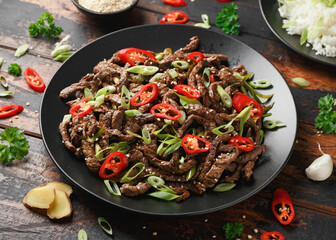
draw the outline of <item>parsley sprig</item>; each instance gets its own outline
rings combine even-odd
[[[19,128],[13,127],[15,128],[7,128],[1,133],[0,134],[0,140],[2,141],[6,141],[8,142],[7,146],[6,144],[0,144],[0,162],[2,162],[6,165],[10,163],[15,159],[21,160],[28,154],[29,144],[25,136],[23,131],[18,129]]]
[[[59,36],[63,31],[62,27],[57,27],[54,22],[53,16],[50,13],[46,12],[47,13],[42,14],[40,18],[34,23],[30,24],[29,29],[29,33],[31,37],[45,36],[46,38],[51,39],[51,38]]]
[[[222,8],[221,12],[217,13],[216,26],[220,27],[224,33],[234,35],[238,35],[239,33],[240,24],[238,22],[239,17],[237,12],[238,8],[237,4],[233,3],[230,4]]]
[[[13,63],[9,65],[8,68],[8,72],[13,75],[16,76],[17,76],[21,75],[22,71],[21,67],[16,63]]]
[[[329,133],[336,133],[336,99],[330,94],[325,95],[327,96],[321,97],[318,101],[319,114],[315,119],[315,126],[320,129],[324,132]]]
[[[225,238],[228,240],[230,240],[240,236],[242,234],[243,230],[243,224],[239,222],[234,222],[236,223],[227,222],[223,227],[224,232],[225,230]]]

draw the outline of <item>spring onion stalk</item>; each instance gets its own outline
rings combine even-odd
[[[234,183],[221,183],[217,185],[213,190],[217,192],[223,192],[228,191],[234,188],[237,185]]]
[[[9,96],[15,92],[11,91],[8,91],[0,90],[0,97],[5,97]]]
[[[71,114],[68,114],[64,115],[62,122],[71,121],[72,115]]]
[[[25,54],[28,50],[29,47],[28,44],[23,44],[25,45],[20,45],[22,46],[18,47],[14,55],[16,57],[20,57]]]
[[[98,138],[102,135],[105,130],[105,126],[104,126],[91,138],[87,138],[87,141],[91,143],[93,143],[98,140]]]
[[[106,86],[103,88],[99,89],[95,96],[95,98],[100,97],[98,96],[106,95],[112,93],[114,93],[116,90],[115,86],[109,85],[110,86]]]
[[[155,82],[159,79],[160,79],[161,76],[163,76],[163,73],[157,73],[151,78],[150,78],[149,82],[152,82],[150,83]]]
[[[129,182],[136,178],[138,176],[143,172],[145,168],[145,164],[140,162],[138,162],[129,169],[122,178],[121,177],[120,183],[124,183]],[[129,176],[132,171],[132,174],[134,174],[133,171],[135,168],[137,171],[137,173],[135,175],[131,176]]]
[[[143,128],[142,131],[142,136],[141,136],[138,134],[132,132],[128,130],[126,132],[127,134],[135,137],[141,139],[148,145],[151,143],[151,139],[149,131],[145,128]]]
[[[101,228],[108,234],[112,236],[113,235],[113,231],[111,226],[109,222],[104,218],[102,217],[98,217],[98,222]]]
[[[186,109],[190,108],[189,107],[188,104],[194,104],[203,105],[196,99],[189,98],[183,95],[179,94],[175,92],[175,93],[179,98],[181,105]]]
[[[202,131],[198,133],[197,136],[201,137],[205,135],[205,131]]]
[[[178,142],[174,144],[167,148],[163,155],[163,157],[167,157],[168,156],[179,149],[181,145],[181,142]]]
[[[193,168],[186,173],[186,181],[188,181],[194,176],[196,172],[196,167],[197,169],[196,164]]]
[[[157,53],[155,56],[155,57],[157,61],[161,61],[163,59],[164,55],[164,53]]]
[[[300,38],[300,45],[302,45],[306,43],[308,34],[308,29],[306,28],[304,28],[302,34]]]
[[[209,23],[209,19],[207,14],[203,14],[201,15],[203,23],[197,23],[193,26],[202,27],[208,29],[211,27]]]
[[[127,110],[126,109],[125,114],[130,117],[141,116],[143,113],[137,110]]]
[[[259,131],[260,137],[260,144],[262,144],[264,136],[264,132],[261,128]]]
[[[141,65],[137,65],[139,66],[134,66],[127,69],[125,70],[128,72],[133,73],[140,74],[144,76],[149,76],[155,74],[159,69],[158,67],[154,66],[149,66]]]
[[[61,53],[54,58],[53,60],[56,61],[62,62],[69,58],[73,53],[73,51],[67,51],[69,52],[65,52]]]
[[[174,78],[178,76],[178,74],[175,69],[169,69],[168,72],[171,77]]]
[[[1,67],[4,61],[3,57],[0,57],[0,67]]]
[[[271,82],[269,80],[265,79],[261,79],[257,80],[253,80],[249,82],[249,85],[253,87],[254,88],[259,88],[264,89],[269,87],[270,85],[271,87]]]
[[[272,104],[271,102],[271,104],[266,106],[263,108],[263,112],[266,113],[272,109],[275,103],[274,101]]]
[[[242,136],[243,135],[244,125],[248,119],[249,119],[252,111],[252,108],[250,107],[248,107],[244,109],[243,110],[240,114],[241,114],[240,117],[240,136]]]
[[[164,200],[169,201],[173,200],[179,197],[179,195],[173,194],[168,192],[162,191],[156,191],[158,192],[154,192],[147,194],[150,196],[160,199]]]
[[[165,185],[165,181],[161,178],[156,176],[149,176],[147,179],[148,182],[151,186],[160,191],[168,192],[174,194],[176,193],[172,190],[172,189]]]
[[[217,85],[217,91],[220,96],[223,103],[226,107],[231,108],[232,106],[232,100],[229,94],[219,85]]]
[[[266,95],[262,94],[254,89],[255,88],[251,87],[249,83],[245,81],[245,85],[247,86],[248,90],[251,94],[254,100],[255,100],[259,103],[261,103],[260,99],[257,97],[260,97],[264,99],[268,99],[272,98],[274,94]]]
[[[272,129],[281,127],[285,127],[287,125],[282,122],[277,120],[268,120],[264,122],[263,125],[266,129]]]
[[[92,95],[93,95],[93,94],[89,88],[84,88],[84,97],[88,97]],[[88,99],[88,101],[93,100],[93,98],[89,98],[91,99]]]
[[[105,160],[106,157],[101,157],[105,151],[106,151],[110,150],[110,154],[117,151],[126,154],[130,149],[129,143],[127,142],[118,142],[120,143],[115,143],[108,147],[101,150],[97,152],[96,151],[95,157],[100,161]]]
[[[121,196],[121,194],[120,190],[118,186],[114,181],[107,179],[106,180],[105,178],[104,183],[110,193],[116,196]],[[112,183],[112,187],[111,185],[110,183]]]
[[[102,149],[100,145],[98,144],[100,143],[95,143],[95,153],[96,155],[99,151],[100,152],[99,156],[96,158],[99,159],[103,158],[103,155],[101,151]]]
[[[172,64],[172,66],[180,69],[184,70],[189,68],[189,63],[185,61],[173,61]]]
[[[185,112],[181,110],[180,113],[181,111],[181,117],[176,120],[179,122],[179,124],[183,125],[183,124],[186,120],[186,113]]]
[[[88,239],[87,234],[85,230],[81,229],[80,231],[79,229],[78,236],[78,240],[87,240]]]
[[[130,104],[131,94],[127,87],[124,85],[122,86],[121,95],[121,105],[125,106],[128,109],[130,109]],[[128,103],[125,102],[124,97],[127,99],[128,99]]]
[[[296,21],[285,20],[284,25],[283,23],[282,28],[288,28],[294,26],[298,25],[297,24]]]
[[[70,34],[68,34],[63,38],[62,38],[60,42],[56,42],[55,44],[55,48],[57,48],[61,46],[62,44],[68,40],[69,40],[70,36]]]
[[[296,78],[293,78],[292,81],[299,86],[303,87],[307,87],[310,86],[310,82],[303,78],[299,78],[300,77]]]
[[[55,57],[61,54],[62,53],[69,52],[71,50],[72,46],[68,44],[64,45],[62,45],[58,47],[57,47],[51,52],[51,56],[54,57]]]
[[[161,134],[159,133],[164,130],[169,124],[164,124],[166,125],[162,125],[164,126],[160,129],[152,133],[155,135]]]
[[[210,76],[210,72],[209,68],[205,68],[203,71],[202,77],[204,85],[207,87],[209,87],[211,83]]]
[[[272,116],[272,113],[266,113],[261,116],[264,118]]]
[[[180,164],[183,164],[185,160],[185,158],[186,157],[182,156],[179,161]]]

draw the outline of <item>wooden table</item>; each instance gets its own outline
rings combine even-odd
[[[236,1],[239,7],[241,33],[236,38],[254,48],[268,59],[282,74],[289,85],[296,102],[299,124],[297,140],[293,154],[285,168],[265,189],[247,200],[227,209],[208,214],[186,217],[158,217],[131,213],[105,203],[92,197],[75,186],[64,177],[53,163],[43,144],[38,121],[42,94],[35,92],[26,84],[23,76],[14,77],[7,72],[8,63],[17,62],[23,69],[31,67],[37,70],[47,84],[61,63],[52,61],[50,53],[56,40],[47,40],[43,38],[30,38],[28,32],[29,24],[37,20],[41,14],[47,11],[53,14],[57,25],[65,29],[62,35],[71,34],[71,42],[76,50],[93,40],[110,32],[131,26],[146,24],[155,24],[165,13],[175,10],[183,10],[190,15],[189,25],[200,21],[201,13],[207,13],[213,30],[220,31],[214,24],[217,13],[226,3],[209,0],[188,1],[188,7],[178,8],[166,5],[160,0],[140,0],[136,8],[121,20],[104,24],[96,22],[79,12],[70,0],[0,0],[0,56],[6,60],[0,71],[9,81],[9,89],[14,91],[13,97],[0,99],[0,105],[13,103],[23,105],[25,109],[18,118],[2,119],[0,123],[2,129],[16,126],[24,130],[30,145],[30,153],[21,161],[15,161],[8,166],[0,165],[0,239],[77,239],[77,234],[80,229],[85,229],[90,239],[110,239],[97,224],[97,217],[103,216],[112,224],[115,239],[225,239],[222,227],[227,222],[243,222],[244,229],[241,239],[258,239],[263,232],[276,230],[282,233],[288,239],[336,239],[336,208],[335,173],[325,182],[313,182],[306,178],[304,171],[316,157],[320,156],[316,142],[320,143],[324,151],[336,159],[336,134],[319,134],[314,126],[314,120],[318,113],[317,102],[319,98],[329,93],[335,96],[336,82],[336,69],[313,62],[297,54],[282,44],[271,32],[262,18],[257,0],[242,0]],[[72,199],[74,210],[72,217],[59,221],[54,221],[30,211],[23,206],[22,200],[29,189],[51,181],[62,181],[75,187]],[[273,193],[276,188],[283,188],[291,194],[296,214],[294,221],[288,226],[283,226],[276,220],[271,211],[270,205]],[[26,43],[33,48],[22,58],[15,58],[14,53],[17,47]],[[302,89],[291,82],[293,77],[302,77],[310,81],[311,86]]]

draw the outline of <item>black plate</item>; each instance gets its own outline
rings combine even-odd
[[[274,34],[284,43],[289,47],[298,53],[314,61],[322,63],[331,66],[336,67],[336,57],[327,57],[314,54],[317,52],[310,47],[306,47],[306,44],[300,45],[300,35],[289,35],[284,28],[282,28],[283,23],[283,19],[280,15],[278,11],[279,6],[278,4],[278,0],[259,0],[259,3],[262,14],[267,24]]]
[[[89,44],[78,51],[62,65],[53,77],[45,92],[41,106],[40,123],[41,131],[45,145],[54,162],[69,179],[86,191],[99,198],[116,206],[137,212],[158,215],[188,215],[206,213],[222,209],[243,201],[259,191],[269,183],[281,170],[289,158],[293,149],[297,128],[297,115],[294,100],[286,82],[272,64],[250,47],[234,39],[219,33],[201,28],[183,25],[148,25],[121,30],[107,35]],[[196,35],[200,37],[200,51],[214,53],[222,53],[228,55],[230,67],[240,64],[244,64],[248,71],[254,72],[257,79],[262,78],[270,79],[274,87],[264,93],[275,92],[273,99],[276,103],[272,112],[272,119],[277,119],[286,123],[287,127],[274,131],[268,131],[265,135],[267,150],[259,161],[255,169],[253,180],[250,184],[242,183],[229,192],[217,193],[210,190],[200,196],[194,195],[186,201],[180,203],[157,200],[148,196],[139,198],[117,197],[111,195],[99,177],[88,170],[83,159],[77,159],[63,144],[57,127],[70,108],[58,96],[60,91],[67,86],[80,80],[82,76],[92,71],[93,67],[101,60],[110,58],[117,50],[128,47],[134,47],[153,50],[158,52],[168,47],[176,50],[186,45],[189,38]]]

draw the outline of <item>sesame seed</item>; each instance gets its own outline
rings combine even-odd
[[[36,111],[35,109],[35,113],[38,113],[37,109]]]
[[[39,58],[42,56],[38,55],[36,56]]]
[[[258,233],[258,229],[255,228],[254,231],[256,233]]]
[[[212,238],[215,239],[216,237],[216,235],[213,235]]]
[[[158,233],[157,232],[153,232],[153,236],[156,236]]]
[[[148,227],[144,226],[143,225],[142,229],[146,229]]]
[[[16,116],[15,115],[15,119],[18,119],[20,117]]]
[[[245,219],[246,217],[246,215],[244,215],[241,217]]]
[[[28,102],[25,104],[28,106],[31,104]]]
[[[11,123],[13,123],[13,120],[11,119],[8,121]]]
[[[249,238],[247,239],[251,239],[254,238],[250,235],[246,236]]]

